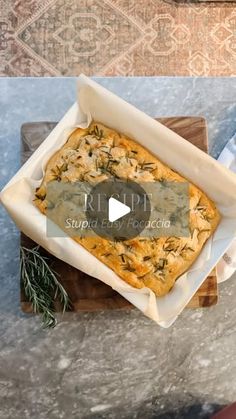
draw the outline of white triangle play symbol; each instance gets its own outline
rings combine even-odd
[[[111,197],[110,199],[109,197],[108,208],[108,217],[110,222],[113,222],[131,212],[131,208],[119,201]]]

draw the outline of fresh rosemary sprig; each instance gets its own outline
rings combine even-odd
[[[63,314],[70,304],[68,294],[58,280],[54,272],[49,266],[47,262],[47,258],[42,256],[39,251],[39,246],[29,249],[22,246],[20,248],[20,263],[21,279],[24,287],[25,295],[32,304],[33,310],[36,313],[41,315],[43,329],[56,327],[57,321],[55,315],[54,302],[58,297],[62,306]]]

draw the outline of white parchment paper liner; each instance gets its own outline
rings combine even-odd
[[[169,327],[176,319],[229,246],[236,233],[236,176],[212,158],[183,139],[179,139],[175,133],[85,76],[81,75],[78,80],[78,100],[69,110],[47,138],[4,188],[0,195],[1,200],[20,230],[54,255],[77,268],[101,280],[116,290],[145,314],[163,327]],[[197,185],[208,194],[210,198],[214,200],[222,215],[222,219],[213,237],[207,242],[198,258],[189,271],[180,277],[176,282],[173,288],[165,297],[157,298],[151,290],[146,288],[139,290],[128,285],[110,269],[77,243],[70,238],[48,238],[46,234],[46,219],[32,203],[35,187],[40,184],[46,163],[52,154],[64,144],[68,137],[69,132],[76,126],[87,126],[92,119],[99,121],[131,137],[155,154],[164,162]]]

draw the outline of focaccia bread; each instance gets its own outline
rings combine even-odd
[[[191,233],[189,237],[163,237],[159,238],[139,237],[122,241],[114,241],[98,237],[72,237],[79,243],[110,268],[121,278],[134,287],[139,288],[148,287],[158,296],[162,296],[168,293],[173,286],[177,278],[186,271],[196,259],[206,241],[212,234],[218,225],[220,218],[219,212],[212,201],[198,188],[189,182],[189,227]],[[121,179],[129,179],[137,182],[167,181],[187,182],[185,178],[172,170],[141,145],[121,134],[97,122],[92,122],[87,129],[76,128],[63,147],[54,154],[47,164],[44,177],[40,187],[35,191],[35,203],[42,213],[46,214],[47,202],[47,184],[51,181],[56,179],[65,182],[87,181],[92,184],[115,177]]]

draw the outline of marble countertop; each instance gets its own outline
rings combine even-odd
[[[236,360],[235,356],[236,338],[236,308],[235,304],[236,286],[236,275],[220,286],[220,299],[217,305],[208,309],[185,310],[170,329],[162,329],[136,309],[132,311],[114,311],[94,313],[66,314],[63,320],[54,330],[42,331],[39,318],[22,314],[19,307],[19,233],[1,206],[0,211],[0,338],[0,419],[25,419],[138,418],[207,418],[221,406],[236,401]],[[203,115],[208,121],[210,152],[216,158],[224,145],[236,131],[236,79],[148,78],[98,78],[99,82],[152,116]],[[58,121],[75,100],[76,92],[75,78],[38,79],[2,78],[0,82],[0,189],[18,169],[20,156],[20,127],[23,122],[46,120]]]

